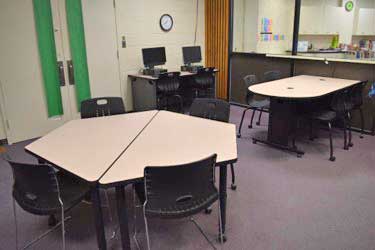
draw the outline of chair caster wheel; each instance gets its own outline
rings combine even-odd
[[[237,134],[237,138],[241,138],[241,134]]]
[[[237,188],[238,187],[234,184],[231,184],[231,188],[232,190],[236,190]]]
[[[55,216],[54,215],[50,215],[48,219],[48,226],[52,227],[55,226],[56,226],[57,222],[57,220]]]
[[[343,150],[349,150],[349,147],[347,146],[343,148],[345,149]]]
[[[259,126],[260,126],[260,122],[257,122],[256,125]]]
[[[349,143],[348,145],[349,147],[353,147],[355,145],[353,143]]]
[[[333,162],[336,160],[336,157],[332,156],[332,158],[331,156],[329,160]]]
[[[297,158],[302,158],[302,154],[297,154]]]
[[[255,140],[253,140],[253,144],[257,144],[257,141]]]
[[[249,125],[248,128],[251,129],[254,127],[251,125]]]
[[[227,240],[226,236],[224,235],[222,235],[223,242],[226,242]],[[218,238],[219,244],[221,242],[221,238],[219,234]]]
[[[362,135],[361,134],[359,138],[362,139],[365,137]]]
[[[212,208],[206,208],[205,210],[205,214],[211,214],[212,212]]]

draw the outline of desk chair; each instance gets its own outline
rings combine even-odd
[[[272,81],[276,80],[281,79],[281,72],[277,70],[273,70],[275,71],[269,71],[265,72],[263,76],[264,80],[264,82]]]
[[[94,98],[82,101],[81,104],[81,118],[84,119],[97,117],[108,116],[114,115],[125,114],[125,107],[123,101],[121,97],[100,97],[98,98]],[[107,190],[105,190],[105,197],[109,213],[109,217],[112,222],[112,216]]]
[[[348,92],[347,89],[333,94],[329,110],[323,110],[315,112],[309,115],[311,123],[311,132],[313,129],[313,125],[314,121],[317,122],[322,122],[328,125],[329,132],[330,148],[330,156],[329,161],[335,161],[336,157],[333,154],[332,128],[332,123],[337,120],[342,120],[344,127],[344,149],[348,150],[347,137],[347,129],[350,128],[350,120],[348,116],[348,110],[346,106],[346,100]],[[312,135],[310,135],[310,136],[312,140]]]
[[[16,207],[15,202],[24,210],[29,213],[36,215],[44,215],[49,216],[61,213],[61,221],[34,240],[28,243],[22,249],[28,248],[43,238],[48,234],[56,229],[61,225],[62,227],[62,249],[65,249],[65,222],[71,217],[65,217],[66,212],[81,202],[85,196],[90,190],[89,186],[83,181],[67,173],[57,172],[51,167],[47,165],[39,165],[19,163],[7,160],[12,169],[14,181],[12,194],[13,200],[13,208],[15,224],[16,246],[18,250],[18,231]]]
[[[193,116],[209,119],[228,123],[230,114],[230,104],[224,100],[205,98],[195,98],[190,109],[190,115]],[[235,178],[234,167],[231,163],[231,170],[232,180],[231,189],[235,191],[237,187],[235,183]]]
[[[200,97],[200,92],[202,92],[205,94],[201,97],[210,97],[210,92],[212,92],[214,84],[215,84],[214,73],[215,68],[213,67],[206,67],[208,68],[204,68],[198,69],[197,74],[193,79],[193,90],[195,94],[195,98]]]
[[[247,111],[251,109],[253,111],[250,124],[250,125],[247,127],[252,128],[253,124],[253,120],[255,115],[256,110],[257,111],[261,112],[259,114],[258,122],[256,123],[259,127],[261,116],[263,111],[268,111],[270,106],[270,102],[269,98],[262,98],[258,96],[255,95],[255,94],[248,90],[249,87],[258,83],[257,79],[255,75],[248,75],[243,78],[246,90],[246,102],[248,106],[248,108],[247,108],[243,111],[239,128],[237,136],[239,139],[241,136],[241,131],[245,115]]]
[[[199,230],[215,250],[216,248],[208,238],[192,216],[202,211],[212,205],[215,201],[219,202],[218,208],[220,232],[222,232],[222,226],[220,212],[220,203],[218,191],[214,184],[214,179],[216,159],[216,154],[201,160],[187,164],[172,166],[148,167],[144,168],[144,179],[145,201],[143,205],[143,215],[145,227],[147,243],[147,249],[150,249],[150,244],[148,224],[148,219],[152,218],[169,219],[177,219],[189,217],[192,222]],[[139,246],[136,235],[137,230],[135,229],[134,239],[139,249]],[[224,238],[220,235],[221,244]],[[135,226],[136,224],[136,216],[135,218]]]
[[[125,107],[123,101],[121,97],[100,97],[98,98],[94,98],[82,101],[81,106],[81,119],[90,118],[104,116],[116,115],[125,113]]]
[[[172,97],[177,98],[179,102],[179,112],[183,112],[183,100],[181,96],[178,91],[179,91],[180,85],[180,72],[169,72],[167,73],[163,73],[159,75],[159,79],[157,81],[157,105],[158,109],[160,109],[164,108],[168,109],[169,103],[169,99]],[[165,99],[165,105],[164,105],[160,102]]]
[[[361,124],[361,133],[360,138],[362,139],[363,138],[364,130],[364,116],[362,108],[363,102],[363,95],[364,89],[367,83],[368,82],[363,82],[361,83],[356,85],[349,89],[346,103],[348,110],[349,119],[351,119],[351,113],[354,111],[358,110],[360,114]],[[350,131],[349,138],[349,142],[348,147],[353,147],[351,132]]]

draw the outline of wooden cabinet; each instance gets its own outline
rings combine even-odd
[[[361,8],[358,13],[358,19],[355,34],[358,35],[375,35],[375,9],[373,9]]]

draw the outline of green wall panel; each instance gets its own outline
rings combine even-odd
[[[40,60],[41,67],[47,105],[48,115],[49,117],[62,115],[63,111],[62,100],[59,82],[56,51],[54,33],[54,31],[50,0],[33,0],[34,13]]]
[[[81,0],[66,0],[66,9],[69,37],[71,55],[73,63],[74,69],[74,76],[76,88],[76,97],[79,110],[81,101],[91,98],[91,97],[88,68],[87,64],[87,60],[85,40],[83,19],[82,12],[82,5]]]

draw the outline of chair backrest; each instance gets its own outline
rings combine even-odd
[[[345,90],[338,91],[333,94],[330,105],[332,110],[338,113],[342,114],[348,111],[347,105],[346,105],[348,93],[350,91],[347,89],[343,89]]]
[[[41,208],[49,204],[54,207],[59,206],[59,187],[54,168],[47,165],[42,165],[19,163],[11,161],[8,161],[12,169],[14,181],[12,195],[19,205],[26,211],[34,214],[45,215],[44,211]]]
[[[245,89],[246,87],[246,102],[249,104],[253,99],[255,95],[254,93],[248,90],[249,87],[253,85],[258,84],[258,81],[256,76],[254,75],[247,75],[243,78]]]
[[[194,78],[195,84],[199,86],[200,87],[208,87],[213,86],[214,82],[214,72],[215,68],[213,67],[205,67],[207,68],[202,68],[198,69],[196,76]]]
[[[196,98],[193,102],[190,109],[190,115],[203,118],[220,121],[225,122],[229,122],[230,110],[230,104],[224,100],[207,98]]]
[[[169,201],[168,204],[174,204],[179,205],[180,202],[186,201],[186,199],[199,197],[201,198],[208,197],[214,193],[218,193],[214,183],[214,169],[216,162],[217,155],[215,154],[204,159],[194,162],[180,165],[170,166],[157,166],[155,167],[149,166],[144,169],[144,180],[146,200],[159,200],[160,196],[164,198],[159,201],[163,200],[174,199]]]
[[[165,93],[171,93],[175,92],[179,89],[180,85],[180,72],[169,72],[167,73],[161,73],[157,81],[157,87],[158,91]]]
[[[100,98],[95,98],[82,101],[81,106],[81,118],[85,119],[86,118],[98,117],[105,116],[116,115],[125,113],[125,107],[123,101],[121,97],[98,97]]]
[[[265,82],[272,81],[276,80],[281,79],[281,72],[277,70],[273,70],[275,71],[268,71],[264,73],[264,80]]]
[[[364,93],[364,89],[367,83],[368,82],[363,82],[353,86],[348,92],[348,100],[354,107],[354,108],[362,106],[363,102]]]

